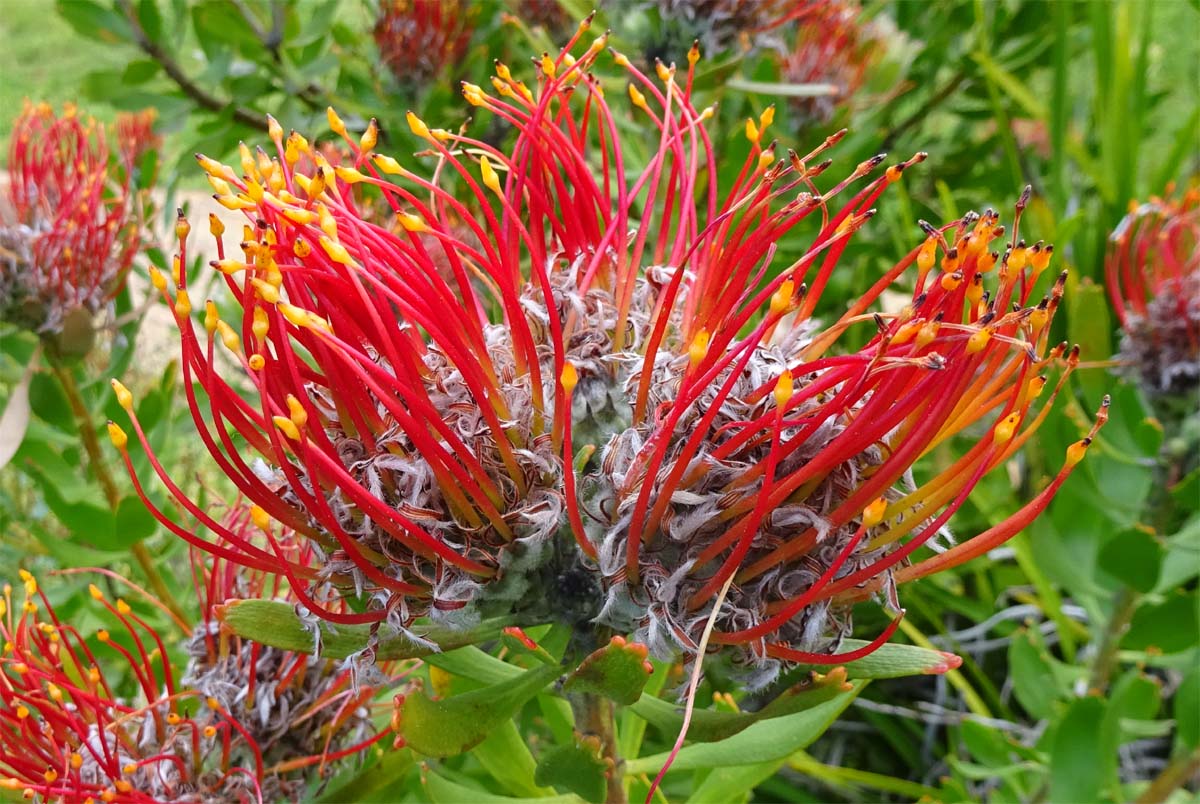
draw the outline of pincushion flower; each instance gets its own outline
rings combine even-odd
[[[469,45],[474,28],[473,10],[467,0],[382,0],[373,30],[373,35],[384,64],[404,87],[421,87],[447,68],[452,68],[461,62]]]
[[[761,47],[782,48],[782,40],[774,33],[790,21],[803,20],[821,14],[831,0],[655,0],[667,41],[659,44],[673,49],[681,41],[684,47],[695,39],[707,52]]]
[[[221,610],[233,600],[270,598],[294,604],[298,602],[281,577],[258,572],[192,548],[190,554],[197,597],[201,604],[201,616],[187,643],[188,663],[179,683],[236,717],[265,764],[264,798],[296,800],[304,791],[304,780],[292,772],[315,766],[324,771],[331,763],[358,755],[390,733],[387,728],[377,728],[371,715],[372,703],[391,671],[390,664],[362,666],[321,657],[319,652],[302,653],[254,643],[227,632],[220,623]],[[262,516],[257,509],[237,504],[222,520],[225,527],[250,542],[266,540],[254,521]],[[312,543],[297,541],[293,533],[285,531],[273,534],[274,543],[299,566],[309,566],[314,559]]]
[[[223,605],[245,596],[290,600],[285,583],[193,550],[190,557],[202,614],[186,645],[187,664],[178,675],[167,653],[172,638],[161,634],[121,598],[112,604],[98,586],[89,586],[93,604],[121,623],[125,633],[102,631],[96,637],[121,673],[104,673],[103,661],[75,629],[58,618],[32,575],[22,572],[27,601],[14,609],[10,588],[0,602],[0,633],[7,647],[0,664],[0,770],[10,775],[2,784],[17,790],[29,789],[49,800],[159,801],[298,800],[305,793],[304,769],[325,767],[360,754],[391,731],[375,726],[370,707],[380,688],[358,675],[357,668],[331,659],[254,644],[226,632],[217,619]],[[250,508],[237,507],[224,520],[237,532],[257,531]],[[127,674],[138,683],[141,700],[135,704],[116,693]],[[301,564],[308,549],[280,532],[278,538]],[[386,665],[369,670],[382,682]]]
[[[465,83],[465,100],[511,124],[517,136],[506,149],[408,117],[436,160],[429,175],[374,151],[374,128],[355,140],[331,110],[330,123],[356,152],[354,163],[299,174],[297,144],[272,125],[273,161],[244,160],[243,172],[201,157],[222,204],[247,212],[240,256],[227,250],[218,225],[218,269],[236,300],[238,319],[227,323],[210,301],[197,328],[186,274],[153,277],[180,325],[185,389],[203,386],[209,402],[188,396],[203,441],[220,467],[265,514],[318,543],[324,560],[310,577],[277,551],[244,549],[235,561],[287,570],[293,585],[332,583],[366,603],[351,614],[305,598],[309,611],[337,622],[383,622],[403,630],[422,614],[454,624],[499,611],[527,621],[590,618],[648,642],[657,655],[697,654],[703,626],[734,660],[770,672],[781,662],[841,663],[853,656],[836,652],[855,600],[874,595],[897,611],[896,585],[981,554],[1020,530],[1046,505],[1086,450],[1091,435],[1070,448],[1062,470],[1027,505],[986,532],[951,546],[945,524],[984,475],[1006,461],[1036,430],[1077,359],[1077,350],[1047,342],[1065,283],[1046,274],[1053,249],[1022,244],[993,251],[1007,232],[991,210],[936,227],[833,321],[821,323],[813,315],[848,243],[873,214],[873,204],[923,153],[878,172],[883,156],[861,163],[840,181],[822,181],[837,134],[807,155],[779,156],[764,138],[773,110],[745,126],[752,150],[732,187],[717,189],[717,154],[691,92],[699,50],[690,51],[684,74],[663,65],[651,79],[618,53],[612,57],[629,82],[629,104],[607,97],[591,74],[605,49],[605,36],[578,47],[586,22],[563,51],[537,59],[537,81],[523,82],[500,63],[490,91]],[[364,186],[380,194],[398,216],[400,234],[361,218],[353,198]],[[239,541],[183,493],[151,455],[156,472],[189,514],[225,541]],[[658,146],[640,163],[621,150],[622,116],[651,134]],[[782,240],[805,221],[814,232],[797,259],[776,259]],[[897,313],[877,312],[882,292],[904,287],[912,301]],[[914,463],[936,448],[944,461],[915,480]],[[179,265],[187,265],[187,225],[182,223]],[[162,519],[183,537],[198,541],[191,528]],[[452,180],[470,200],[469,206],[446,188]],[[146,447],[128,396],[122,402]],[[895,624],[856,655],[881,645]],[[591,583],[557,583],[569,572]]]
[[[230,759],[235,745],[248,746],[246,732],[214,701],[200,701],[178,687],[162,636],[123,601],[109,602],[95,585],[91,597],[121,624],[121,632],[98,631],[95,648],[69,623],[59,619],[32,575],[22,571],[26,600],[14,606],[11,587],[6,585],[0,604],[0,634],[6,643],[0,666],[0,785],[46,801],[162,802],[219,800],[232,801],[261,801],[262,758],[252,749],[250,766],[239,766]],[[128,700],[116,692],[123,675],[132,676],[138,697]],[[108,661],[123,672],[109,675],[101,666]],[[198,706],[207,711],[203,720],[187,714]]]
[[[69,104],[58,117],[47,104],[27,104],[14,124],[9,156],[11,218],[0,221],[0,318],[48,337],[59,336],[68,326],[90,332],[90,320],[119,292],[136,251],[138,239],[127,169],[110,171],[109,152],[102,127]]]
[[[878,34],[859,20],[863,10],[855,3],[833,2],[822,4],[801,19],[781,61],[782,78],[789,83],[811,85],[828,85],[833,93],[813,97],[792,99],[791,106],[798,111],[802,120],[820,122],[829,120],[839,106],[855,94],[862,85],[868,69],[877,55],[882,44]]]
[[[1156,394],[1188,394],[1200,386],[1200,190],[1191,189],[1172,199],[1170,193],[1143,204],[1135,204],[1111,235],[1105,266],[1110,297],[1124,332],[1119,357],[1140,380],[1143,387]]]

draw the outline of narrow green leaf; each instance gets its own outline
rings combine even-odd
[[[422,781],[431,801],[435,804],[463,804],[467,802],[474,804],[511,804],[530,800],[525,798],[517,798],[495,795],[474,787],[469,787],[450,780],[437,773],[431,767],[423,766]],[[544,804],[583,804],[584,800],[573,794],[542,797],[535,800]]]
[[[1049,657],[1040,646],[1034,643],[1029,632],[1023,630],[1014,635],[1009,647],[1008,662],[1015,695],[1023,708],[1032,716],[1039,719],[1050,718],[1054,712],[1054,705],[1061,693],[1057,688]]]
[[[452,675],[463,677],[484,684],[493,684],[519,676],[522,671],[520,667],[501,660],[474,646],[467,646],[424,658],[426,662]]]
[[[313,652],[316,646],[314,627],[302,621],[292,605],[280,601],[258,600],[232,600],[219,607],[218,618],[235,633],[264,645],[300,652]],[[370,628],[365,625],[333,625],[323,621],[318,625],[321,655],[335,659],[344,658],[361,650],[367,645]],[[414,631],[443,650],[450,650],[496,637],[503,625],[499,621],[487,621],[472,631],[456,632],[434,625],[415,625]],[[402,634],[381,634],[377,647],[379,660],[388,660],[423,657],[435,652],[427,646],[412,641]]]
[[[688,804],[727,804],[731,802],[744,800],[749,792],[776,773],[787,760],[777,759],[772,761],[745,766],[716,768],[708,775],[687,800]]]
[[[825,732],[865,686],[865,682],[853,682],[853,688],[812,708],[789,715],[756,723],[737,734],[719,742],[703,743],[687,746],[679,752],[672,766],[672,771],[681,771],[755,764],[785,758],[794,752],[809,745]],[[629,775],[658,772],[669,757],[668,752],[626,761],[625,772]]]
[[[547,783],[534,779],[537,765],[525,742],[512,719],[508,719],[490,733],[471,752],[489,774],[508,792],[518,796],[534,798],[552,794],[551,790],[541,786]]]
[[[399,706],[399,734],[408,746],[419,753],[435,757],[457,756],[479,744],[526,702],[536,695],[561,673],[557,667],[541,666],[525,672],[519,677],[488,687],[478,689],[442,700],[434,701],[421,692],[407,696]]]
[[[826,676],[803,682],[784,692],[760,710],[752,712],[739,712],[704,709],[694,710],[687,737],[696,742],[713,742],[723,740],[741,732],[757,723],[811,709],[848,691],[844,669],[837,668]],[[666,734],[677,733],[682,726],[682,706],[651,696],[643,696],[630,709]]]
[[[607,793],[606,764],[603,759],[598,742],[594,739],[586,742],[575,741],[548,749],[537,766],[535,779],[538,784],[551,786],[561,792],[572,793],[590,802],[604,802]]]
[[[1172,703],[1177,727],[1177,740],[1185,746],[1193,750],[1200,746],[1200,719],[1195,716],[1200,710],[1200,669],[1193,667],[1178,688]]]
[[[960,666],[961,658],[952,653],[899,643],[887,643],[865,657],[843,664],[850,679],[884,679],[920,675],[941,674]],[[847,639],[842,642],[842,651],[849,652],[868,645],[865,640]],[[801,669],[828,671],[828,666],[822,667],[799,665]]]
[[[353,773],[345,784],[339,784],[324,792],[317,800],[321,804],[342,804],[346,802],[395,802],[399,797],[399,790],[416,765],[413,752],[404,748],[387,751],[379,761],[366,768],[359,769]]]
[[[1112,354],[1111,339],[1112,326],[1108,302],[1103,288],[1085,277],[1070,289],[1068,300],[1068,335],[1071,342],[1081,345],[1081,359],[1086,360],[1102,360]],[[1096,408],[1112,384],[1111,378],[1103,371],[1080,371],[1075,373],[1089,407]]]
[[[91,0],[56,0],[56,9],[59,15],[79,34],[85,38],[112,43],[132,40],[132,30],[127,20],[119,14]]]
[[[1106,704],[1101,698],[1089,697],[1074,701],[1060,723],[1051,745],[1050,756],[1050,780],[1049,801],[1069,804],[1098,801],[1116,751],[1115,741],[1104,731]]]

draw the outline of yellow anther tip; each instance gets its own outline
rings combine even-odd
[[[107,424],[107,428],[110,439],[115,447],[119,450],[123,450],[127,447],[128,441],[128,436],[120,426],[110,420]]]
[[[568,393],[572,393],[578,383],[578,372],[574,364],[568,361],[564,365],[560,377],[560,381],[564,389]]]
[[[874,501],[864,509],[862,517],[862,523],[865,528],[874,527],[883,521],[887,506],[887,500],[882,497]]]

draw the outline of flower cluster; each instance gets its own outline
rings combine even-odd
[[[50,337],[69,329],[91,332],[91,320],[120,290],[139,243],[129,179],[129,161],[123,158],[125,168],[112,171],[103,128],[68,104],[57,117],[47,104],[27,105],[14,124],[9,156],[11,219],[0,221],[0,318]]]
[[[680,42],[688,43],[695,40],[708,51],[719,51],[766,46],[780,46],[781,41],[770,34],[794,19],[804,19],[821,14],[830,0],[657,0],[656,5],[664,26],[668,41],[660,44],[673,48]]]
[[[620,108],[593,76],[607,37],[579,45],[586,21],[561,53],[539,57],[532,87],[500,63],[489,91],[464,83],[467,103],[512,125],[516,137],[507,149],[408,117],[436,163],[428,175],[375,151],[374,126],[355,139],[331,109],[329,120],[356,158],[336,168],[313,153],[314,172],[296,170],[308,143],[272,124],[273,155],[241,160],[243,171],[200,157],[221,204],[247,213],[236,254],[215,223],[218,270],[239,306],[239,319],[228,323],[209,300],[196,327],[187,273],[152,276],[181,329],[183,385],[202,440],[219,467],[263,513],[320,546],[310,574],[283,551],[248,544],[187,497],[151,455],[155,471],[187,512],[224,542],[243,545],[233,561],[284,572],[309,610],[335,622],[374,622],[408,630],[421,615],[458,624],[495,612],[538,618],[586,615],[647,642],[659,656],[697,652],[706,622],[734,660],[772,673],[781,662],[839,663],[853,656],[835,653],[856,600],[873,596],[898,613],[897,584],[980,555],[1023,528],[1048,502],[1087,449],[1090,435],[1070,448],[1063,469],[1025,507],[984,533],[953,545],[945,524],[983,476],[1009,459],[1045,419],[1079,352],[1047,341],[1065,282],[1048,274],[1052,247],[1026,247],[1017,234],[1025,195],[1008,230],[991,210],[937,227],[831,322],[814,316],[839,260],[883,193],[925,154],[883,168],[883,156],[862,162],[839,181],[824,180],[837,134],[807,155],[780,155],[765,138],[774,110],[746,122],[750,153],[731,187],[717,189],[717,150],[704,128],[713,111],[692,105],[697,47],[683,72],[661,64],[651,77],[618,52],[612,58],[628,81],[628,107]],[[631,163],[619,143],[629,117],[658,143],[646,162]],[[373,191],[393,212],[399,227],[379,226],[359,214],[355,193]],[[330,584],[363,602],[350,612],[311,593]],[[903,289],[910,301],[899,310],[879,311],[883,292]],[[187,266],[189,226],[180,222],[180,265]],[[148,451],[127,393],[121,401]],[[937,467],[913,467],[936,450]],[[160,514],[183,538],[199,538]],[[881,645],[896,621],[866,648]],[[556,585],[566,574],[586,582]]]
[[[152,107],[136,112],[122,112],[117,115],[114,126],[119,151],[124,163],[128,165],[136,165],[147,152],[158,150],[162,144],[162,137],[154,129],[158,111]]]
[[[801,120],[826,121],[832,117],[837,107],[855,94],[865,79],[867,70],[878,53],[878,34],[860,21],[861,10],[856,3],[834,2],[821,5],[800,20],[788,49],[781,59],[781,75],[787,83],[827,86],[831,93],[805,98],[795,98],[790,105],[799,112]]]
[[[1172,199],[1170,191],[1162,198],[1153,198],[1145,204],[1135,204],[1111,235],[1106,263],[1107,284],[1112,302],[1124,332],[1119,357],[1148,390],[1157,394],[1189,394],[1200,386],[1200,190],[1191,189]]]
[[[59,618],[31,574],[21,572],[27,600],[15,609],[8,586],[0,603],[0,632],[6,647],[0,659],[0,770],[9,775],[0,785],[34,792],[46,800],[159,801],[203,801],[298,800],[306,790],[302,769],[326,766],[360,754],[390,732],[376,726],[371,706],[379,691],[378,683],[359,683],[358,668],[316,656],[251,643],[227,632],[217,620],[222,606],[234,598],[273,598],[296,602],[280,580],[192,550],[192,571],[202,614],[186,642],[186,665],[178,676],[169,658],[169,641],[122,598],[111,603],[97,585],[90,586],[91,599],[122,627],[120,631],[99,630],[96,638],[113,661],[106,674],[104,661],[74,627]],[[229,529],[253,539],[255,511],[237,506],[223,519]],[[311,548],[280,532],[276,538],[301,566],[308,560]],[[131,681],[138,687],[137,701],[129,701],[117,692]],[[367,681],[382,683],[385,664]]]
[[[383,0],[373,30],[373,35],[384,64],[404,87],[421,87],[445,70],[462,62],[474,29],[474,18],[467,0]]]
[[[190,552],[197,595],[203,612],[187,643],[188,664],[180,683],[209,701],[219,702],[219,711],[233,713],[260,754],[267,771],[269,799],[296,798],[303,792],[303,780],[285,776],[290,772],[316,765],[324,766],[358,754],[383,738],[389,731],[375,727],[370,706],[386,676],[388,665],[366,668],[371,678],[364,678],[357,667],[309,653],[298,653],[248,641],[223,629],[218,615],[229,600],[268,599],[298,602],[281,578],[255,571],[193,548]],[[261,520],[261,512],[248,506],[236,506],[222,519],[225,527],[249,543],[261,538],[255,519]],[[314,546],[285,531],[272,535],[277,545],[298,566],[311,566]]]
[[[164,639],[124,601],[108,602],[99,588],[92,586],[92,597],[121,625],[121,632],[98,631],[96,651],[72,625],[58,618],[33,576],[22,571],[26,600],[14,608],[11,587],[6,585],[0,605],[0,634],[6,643],[0,659],[0,769],[6,776],[0,785],[46,800],[132,802],[223,800],[261,801],[262,758],[247,767],[231,763],[230,752],[235,743],[245,744],[247,734],[215,701],[199,702],[202,718],[188,712],[197,708],[195,696],[177,689]],[[132,676],[137,699],[126,699],[116,692],[124,676]],[[100,651],[120,669],[118,673],[104,673]]]

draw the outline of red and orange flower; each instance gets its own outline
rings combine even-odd
[[[805,156],[779,153],[764,137],[774,112],[746,122],[751,152],[731,187],[717,189],[717,150],[704,127],[713,111],[693,106],[694,48],[683,71],[661,65],[653,78],[613,53],[628,83],[629,107],[613,102],[593,76],[607,37],[580,46],[586,22],[561,52],[538,58],[536,81],[525,83],[500,63],[490,91],[465,83],[466,101],[512,125],[516,137],[507,149],[408,117],[435,159],[428,174],[375,151],[374,127],[356,140],[331,110],[330,123],[356,154],[352,163],[298,172],[304,142],[271,125],[275,157],[232,167],[200,158],[221,203],[248,216],[236,254],[214,224],[220,271],[240,311],[230,323],[210,300],[197,329],[187,273],[153,276],[180,327],[184,384],[201,439],[220,468],[265,515],[321,546],[315,577],[278,550],[246,549],[230,559],[287,574],[311,611],[336,622],[383,622],[405,630],[421,615],[458,624],[499,612],[519,619],[592,618],[645,640],[658,655],[697,652],[704,624],[737,660],[773,669],[781,662],[840,663],[882,645],[897,622],[860,652],[837,654],[855,600],[874,595],[899,618],[896,585],[983,553],[1022,529],[1046,505],[1087,449],[1091,434],[1070,448],[1063,469],[1025,507],[986,532],[952,545],[945,525],[984,475],[1002,464],[1032,436],[1077,360],[1077,350],[1047,340],[1065,283],[1047,276],[1051,247],[1026,248],[1017,230],[1025,195],[1008,230],[992,210],[936,227],[834,320],[820,323],[814,314],[847,245],[874,214],[874,204],[924,153],[882,169],[883,156],[864,161],[840,181],[824,181],[836,135]],[[156,472],[189,514],[220,537],[205,549],[244,541],[191,500],[151,455]],[[354,198],[366,188],[391,206],[401,231],[363,220]],[[631,119],[658,142],[647,161],[632,162],[620,144]],[[362,602],[353,612],[318,599],[309,586],[332,583]],[[806,228],[812,240],[796,259],[776,259],[782,239]],[[880,295],[901,287],[911,301],[895,313],[879,311]],[[944,461],[914,478],[913,466],[936,448]],[[189,227],[181,223],[180,265],[187,265]],[[169,528],[194,541],[191,529],[160,515]],[[128,394],[121,396],[146,449]],[[114,424],[114,440],[124,451],[126,434]]]
[[[248,801],[300,800],[305,790],[304,769],[327,767],[360,754],[390,733],[385,712],[376,717],[373,705],[391,665],[363,668],[333,659],[251,643],[222,628],[217,616],[230,600],[265,597],[297,602],[282,580],[195,550],[190,554],[201,618],[195,628],[176,622],[187,633],[186,664],[179,673],[169,657],[174,636],[165,636],[123,598],[111,603],[99,586],[90,585],[91,600],[122,628],[102,631],[88,641],[75,627],[58,617],[32,575],[22,571],[26,601],[15,608],[9,587],[0,601],[0,632],[6,646],[0,660],[0,773],[7,774],[0,786],[30,791],[46,800],[148,802],[207,800]],[[223,520],[227,528],[251,540],[263,538],[253,523],[256,512],[236,506]],[[312,547],[281,531],[274,538],[300,565],[310,560]],[[138,689],[135,699],[121,694],[131,682]],[[71,574],[97,571],[119,581],[108,571],[66,570]]]
[[[5,775],[0,785],[47,801],[161,802],[218,797],[231,801],[261,801],[263,769],[255,747],[248,767],[232,761],[233,750],[250,746],[241,725],[214,701],[204,701],[177,686],[164,638],[123,600],[109,602],[98,587],[91,586],[92,596],[121,627],[121,631],[98,630],[94,646],[72,625],[58,617],[32,575],[22,571],[26,600],[14,606],[11,587],[6,585],[0,605],[0,634],[6,642],[0,660],[0,771]],[[128,699],[117,692],[124,675],[131,676],[137,697]],[[107,673],[102,667],[107,661],[119,672]]]
[[[466,53],[474,28],[474,10],[466,0],[383,0],[373,30],[373,35],[384,63],[401,85],[407,88],[420,88],[445,70],[459,64]]]
[[[27,104],[14,124],[9,156],[10,185],[8,191],[10,215],[0,216],[0,319],[54,337],[73,324],[90,332],[90,321],[120,290],[139,244],[138,232],[127,159],[120,169],[112,169],[103,127],[68,104],[57,117],[47,104]]]
[[[1112,302],[1124,332],[1119,358],[1130,367],[1145,388],[1156,394],[1188,394],[1200,386],[1200,189],[1191,189],[1172,199],[1170,187],[1164,197],[1134,205],[1110,237],[1106,263],[1107,285]]]

